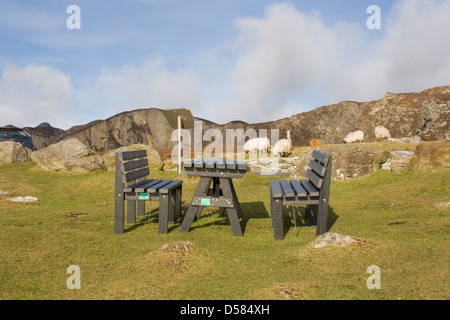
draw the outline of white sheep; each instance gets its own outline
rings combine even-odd
[[[375,129],[375,136],[377,141],[384,141],[382,140],[387,139],[391,138],[391,136],[389,132],[385,127],[381,126],[377,126]]]
[[[289,130],[287,130],[287,139],[281,139],[277,141],[272,149],[272,155],[276,157],[283,156],[287,156],[289,152],[290,152],[292,147],[292,143]]]
[[[259,137],[261,138],[256,138],[248,140],[244,145],[244,150],[247,152],[251,153],[258,152],[263,153],[267,153],[270,148],[270,142],[268,138],[266,137]]]
[[[346,143],[361,142],[364,140],[364,134],[361,130],[357,130],[359,131],[351,132],[344,138],[344,142]]]
[[[266,153],[271,149],[271,145],[269,139],[266,137],[261,137],[260,136],[259,141],[258,149],[260,153]]]

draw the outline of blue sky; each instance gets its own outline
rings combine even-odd
[[[296,1],[234,0],[222,1],[190,0],[124,0],[120,1],[90,0],[42,0],[36,1],[2,0],[0,4],[0,125],[35,126],[45,121],[64,129],[99,119],[105,119],[120,112],[153,107],[164,109],[186,106],[196,116],[220,123],[236,120],[259,122],[274,120],[345,100],[368,101],[381,98],[386,92],[410,92],[450,84],[450,30],[448,23],[450,0],[369,0],[306,0]],[[69,30],[65,22],[72,15],[65,12],[71,4],[80,7],[81,30]],[[380,7],[381,29],[369,30],[365,23],[371,14],[366,11],[371,4]]]

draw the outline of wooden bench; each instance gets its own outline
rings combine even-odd
[[[309,168],[306,173],[307,180],[270,180],[271,215],[274,232],[274,239],[284,239],[282,209],[284,205],[291,206],[306,205],[305,218],[309,218],[311,225],[317,225],[316,235],[320,235],[325,233],[327,228],[328,209],[330,186],[332,158],[331,156],[313,149],[312,158],[309,163]]]
[[[159,218],[158,233],[168,233],[168,224],[173,224],[180,216],[181,212],[182,180],[146,179],[150,173],[146,150],[139,150],[116,153],[115,168],[115,233],[124,233],[124,217],[125,213],[124,206],[125,201],[127,201],[127,223],[136,223],[136,214],[141,216],[145,214],[145,201],[159,201]]]

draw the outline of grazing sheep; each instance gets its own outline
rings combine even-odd
[[[266,137],[257,138],[259,139],[258,151],[261,153],[268,153],[268,152],[271,148],[270,142],[268,138]]]
[[[364,134],[361,130],[357,130],[359,131],[352,132],[348,134],[347,135],[344,139],[345,144],[346,143],[361,142],[364,140]]]
[[[277,157],[282,156],[287,156],[290,151],[291,151],[292,143],[290,136],[290,132],[291,131],[287,130],[287,139],[282,139],[278,141],[277,141],[272,150],[272,152],[273,156]]]
[[[389,132],[385,127],[381,126],[377,126],[375,129],[375,133],[376,141],[383,141],[383,140],[391,138],[391,136]]]
[[[269,138],[265,137],[263,138],[257,138],[248,140],[244,145],[244,150],[247,152],[251,153],[258,152],[263,153],[267,153],[270,148],[270,143]]]

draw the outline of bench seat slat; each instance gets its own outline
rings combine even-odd
[[[159,191],[159,189],[168,184],[172,182],[172,180],[165,180],[163,181],[162,181],[157,184],[153,185],[149,188],[146,189],[148,193],[155,193]]]
[[[301,184],[311,197],[318,197],[319,195],[319,191],[307,180],[300,180]]]
[[[140,186],[134,189],[134,192],[139,192],[143,193],[147,191],[146,190],[154,185],[155,185],[163,181],[162,179],[158,179],[150,181],[147,184]]]
[[[193,167],[193,161],[185,161],[187,162],[183,162],[183,167],[187,167],[189,168]]]
[[[247,170],[247,166],[245,162],[246,161],[237,161],[237,169],[240,170]]]
[[[321,189],[323,181],[324,180],[320,177],[310,169],[308,169],[306,173],[306,176],[309,180],[317,189]]]
[[[282,193],[279,183],[275,180],[271,180],[270,183],[270,187],[273,199],[274,198],[281,198],[283,196]]]
[[[291,186],[287,180],[281,180],[280,183],[281,187],[286,198],[293,198],[295,195],[294,191],[291,187]]]
[[[124,192],[134,192],[135,189],[145,185],[154,180],[152,179],[148,179],[141,181],[134,184],[128,185],[128,186],[124,188]]]
[[[216,165],[215,161],[206,161],[205,166],[205,168],[210,169],[214,169]]]
[[[226,169],[226,162],[222,160],[218,161],[216,163],[216,168],[219,169]]]
[[[297,180],[291,180],[290,182],[292,187],[294,190],[297,196],[298,197],[302,198],[307,196],[307,194],[303,187],[301,185],[299,181]]]
[[[226,168],[229,169],[236,169],[237,165],[235,161],[231,160],[227,160],[226,163]]]
[[[182,180],[175,180],[160,188],[160,193],[165,194],[169,193],[169,192],[175,188],[179,187],[182,183]]]
[[[199,160],[194,160],[194,167],[197,168],[203,168],[205,163],[203,162],[205,161]]]

